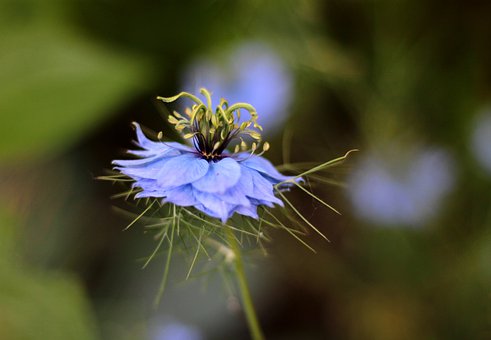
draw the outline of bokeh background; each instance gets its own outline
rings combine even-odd
[[[152,252],[155,241],[138,226],[122,233],[129,217],[111,208],[121,203],[108,198],[120,189],[95,179],[132,145],[131,121],[138,121],[150,130],[170,132],[165,120],[168,109],[154,98],[207,86],[217,97],[250,102],[257,107],[273,148],[267,155],[275,164],[329,160],[357,147],[361,151],[330,171],[324,183],[313,190],[344,214],[337,216],[298,191],[289,197],[332,240],[328,244],[314,233],[306,239],[318,251],[315,255],[282,231],[273,231],[267,257],[251,256],[248,272],[258,313],[268,339],[491,339],[491,66],[491,4],[487,1],[396,0],[229,1],[223,0],[162,1],[92,0],[1,0],[0,5],[0,339],[146,339],[150,340],[247,339],[249,334],[235,296],[216,274],[184,280],[189,263],[179,255],[173,260],[169,287],[158,310],[151,307],[163,272],[164,257],[157,258],[143,271],[141,259]]]

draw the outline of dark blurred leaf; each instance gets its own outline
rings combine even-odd
[[[20,265],[20,256],[13,256],[15,231],[18,226],[13,218],[3,208],[0,212],[0,339],[18,340],[41,339],[65,339],[84,340],[96,338],[94,325],[90,315],[90,310],[81,290],[73,280],[59,274],[41,274]]]
[[[11,217],[4,209],[5,208],[0,208],[0,263],[5,261],[6,263],[10,259],[13,251],[14,245],[15,231],[13,219]]]
[[[61,276],[35,275],[25,273],[6,265],[0,267],[0,338],[14,340],[43,339],[71,339],[76,340],[95,339],[94,326],[90,317],[89,309],[80,289],[73,281]]]
[[[0,15],[0,21],[6,20],[7,24],[0,25],[0,94],[0,159],[24,158],[35,155],[39,157],[45,153],[62,150],[68,146],[98,121],[118,107],[129,96],[141,89],[146,69],[142,62],[129,56],[117,53],[106,47],[90,42],[69,25],[64,23],[63,16],[58,17],[52,14],[32,14],[32,18],[17,18],[12,11],[3,11]]]

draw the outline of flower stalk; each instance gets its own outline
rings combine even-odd
[[[264,340],[264,336],[258,320],[246,278],[243,260],[241,254],[241,249],[232,229],[226,227],[226,232],[227,240],[235,256],[233,260],[235,268],[235,272],[241,296],[241,299],[247,322],[253,340]]]

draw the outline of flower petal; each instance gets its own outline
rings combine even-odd
[[[250,155],[239,163],[249,168],[257,171],[269,177],[275,181],[273,182],[279,182],[287,180],[291,178],[290,176],[286,176],[282,174],[275,168],[271,162],[260,156]],[[240,155],[243,156],[243,154]]]
[[[136,167],[147,166],[151,163],[164,158],[176,156],[181,155],[180,151],[171,148],[167,148],[154,155],[148,156],[144,158],[135,159],[127,160],[116,160],[112,161],[112,164],[125,167]]]
[[[200,209],[199,204],[195,207],[213,217],[220,218],[223,223],[229,218],[232,212],[235,205],[230,204],[221,199],[214,195],[209,193],[197,191],[195,189],[194,194],[198,202],[202,205],[204,209]]]
[[[252,197],[254,196],[254,185],[252,172],[255,171],[248,168],[244,167],[241,166],[241,175],[239,180],[233,188],[247,196]]]
[[[193,207],[196,209],[202,212],[208,216],[211,217],[218,218],[220,219],[221,217],[214,212],[208,209],[202,204],[197,204]],[[225,223],[226,221],[226,220],[222,222]]]
[[[168,189],[176,187],[196,181],[206,175],[210,166],[207,161],[198,157],[192,153],[186,153],[182,155],[170,158],[163,166],[158,174],[157,183],[163,187]]]
[[[161,149],[163,143],[159,142],[155,142],[147,138],[143,132],[139,124],[135,122],[132,123],[135,128],[137,137],[137,145],[145,149],[150,150]]]
[[[216,162],[210,162],[208,171],[205,176],[193,183],[193,187],[202,192],[215,193],[224,193],[228,189],[234,186],[239,180],[241,176],[241,169],[239,164],[233,159],[228,157]]]
[[[259,217],[257,213],[257,206],[253,205],[251,205],[247,207],[245,206],[237,206],[234,211],[235,212],[242,215],[251,217],[255,219],[258,219]]]
[[[135,198],[146,198],[151,197],[158,198],[162,197],[162,193],[161,193],[157,191],[149,191],[146,190],[139,192],[135,194]]]
[[[250,201],[246,195],[244,191],[242,191],[240,186],[238,185],[228,189],[225,193],[218,195],[216,193],[217,197],[218,197],[226,202],[231,204],[236,205],[250,206]]]
[[[273,202],[267,200],[263,200],[257,199],[252,198],[251,201],[252,205],[258,206],[263,205],[268,206],[266,207],[274,208],[274,206]],[[281,200],[278,202],[274,202],[283,208],[284,204]]]
[[[261,201],[267,201],[281,205],[284,203],[274,195],[273,187],[272,183],[265,178],[258,172],[254,170],[249,170],[252,176],[254,188],[252,197]]]
[[[159,175],[161,171],[169,161],[174,158],[164,158],[139,167],[114,167],[114,169],[118,170],[122,173],[136,180],[141,179],[155,179],[159,178]]]
[[[182,186],[169,190],[165,192],[165,196],[164,203],[169,202],[175,204],[179,206],[195,206],[198,202],[195,197],[192,186],[189,184],[186,185]]]
[[[156,142],[151,140],[146,137],[141,128],[139,124],[135,122],[133,122],[136,131],[137,139],[136,144],[146,150],[149,151],[161,152],[161,151],[169,149],[176,149],[181,151],[190,152],[194,150],[190,147],[176,142],[160,142],[162,141]],[[142,153],[143,151],[133,150],[128,151],[137,155]]]

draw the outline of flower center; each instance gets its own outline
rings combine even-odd
[[[204,159],[208,161],[215,161],[215,162],[222,159],[223,157],[223,155],[214,153],[209,154],[205,152],[201,151],[198,150],[202,157]]]
[[[230,106],[225,99],[221,99],[220,104],[213,110],[212,106],[211,95],[206,89],[201,89],[200,92],[206,99],[206,106],[198,97],[186,92],[182,92],[176,96],[167,98],[161,97],[156,98],[165,102],[173,102],[182,97],[190,98],[194,103],[191,108],[186,108],[183,115],[175,111],[169,116],[168,121],[173,124],[175,129],[182,134],[185,139],[191,139],[194,146],[198,153],[205,159],[211,161],[217,161],[224,157],[222,154],[231,143],[233,141],[237,141],[235,148],[234,153],[241,151],[249,151],[255,152],[261,140],[260,132],[262,128],[257,122],[258,115],[255,109],[252,105],[244,103],[236,103]],[[249,120],[241,120],[241,110],[249,112]],[[253,141],[250,148],[244,140],[242,136],[249,136]],[[263,143],[263,151],[266,151],[269,147],[268,143]]]

